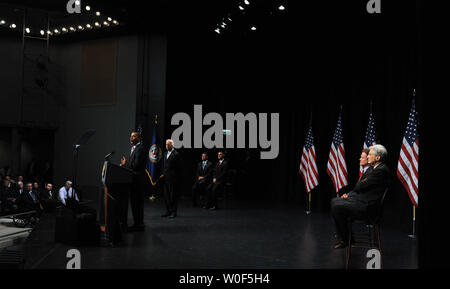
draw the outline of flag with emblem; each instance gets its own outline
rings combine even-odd
[[[397,175],[399,179],[408,193],[412,203],[416,208],[418,205],[419,184],[418,180],[419,164],[419,147],[418,124],[416,116],[415,101],[413,97],[412,105],[401,148],[400,153],[397,170]]]
[[[342,107],[341,107],[336,128],[333,137],[327,165],[327,172],[332,180],[336,194],[342,188],[348,184],[348,180],[347,169],[346,165],[344,143],[343,144],[342,122],[341,117],[342,111]]]
[[[158,137],[157,130],[157,116],[155,116],[152,139],[152,144],[149,150],[146,167],[146,172],[153,187],[156,185],[161,176],[161,165],[162,151],[160,145],[160,141]]]

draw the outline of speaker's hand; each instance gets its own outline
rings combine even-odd
[[[121,160],[120,165],[121,166],[125,165],[126,161],[126,158],[123,156]]]

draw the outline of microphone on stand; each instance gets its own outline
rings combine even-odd
[[[104,157],[105,161],[106,160],[112,155],[116,152],[113,151],[111,152]]]

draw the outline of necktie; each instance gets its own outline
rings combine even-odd
[[[34,202],[35,200],[36,202],[36,196],[33,191],[30,191],[30,194]]]
[[[206,165],[206,164],[207,163],[203,162],[202,168],[204,171],[204,169]]]

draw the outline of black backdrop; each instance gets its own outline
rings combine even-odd
[[[413,87],[417,90],[416,105],[419,116],[422,110],[420,41],[421,37],[419,3],[402,0],[394,5],[384,0],[381,15],[369,15],[365,9],[365,1],[335,1],[331,3],[294,3],[290,1],[286,15],[257,19],[257,31],[251,31],[243,25],[220,35],[213,32],[213,28],[205,27],[193,17],[189,18],[189,29],[178,26],[170,30],[168,42],[167,96],[166,105],[167,109],[166,138],[175,128],[168,122],[175,112],[185,112],[193,116],[193,104],[203,104],[203,115],[209,112],[219,112],[224,117],[226,112],[280,112],[280,150],[277,160],[260,160],[258,150],[228,149],[228,157],[239,173],[237,198],[253,200],[259,199],[306,204],[307,200],[303,182],[298,173],[300,157],[310,113],[313,112],[313,130],[316,148],[320,186],[312,192],[312,210],[328,211],[330,198],[334,196],[332,183],[326,172],[326,164],[340,105],[343,105],[343,125],[349,184],[342,192],[352,188],[358,177],[359,157],[368,120],[369,103],[372,99],[379,143],[386,146],[389,153],[387,162],[391,170],[393,181],[386,204],[386,220],[407,233],[411,231],[412,206],[407,193],[402,187],[395,174],[401,145],[411,104]],[[181,149],[185,161],[184,186],[186,195],[192,183],[195,163],[200,159],[201,149]],[[216,160],[216,150],[212,150],[210,158]]]

